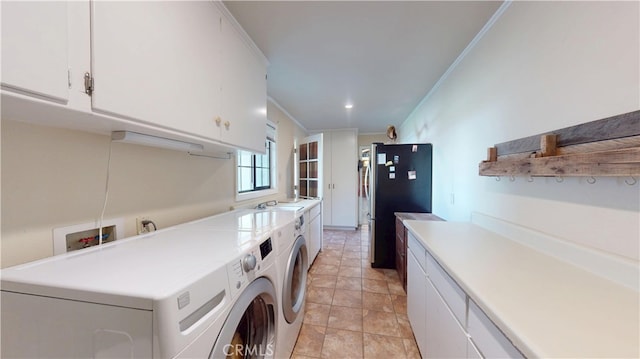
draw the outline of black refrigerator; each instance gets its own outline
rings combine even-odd
[[[371,148],[369,163],[369,192],[370,208],[369,219],[370,241],[370,258],[371,266],[377,268],[395,268],[395,212],[406,212],[431,213],[432,197],[432,144],[390,144],[374,143]]]

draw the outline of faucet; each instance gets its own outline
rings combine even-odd
[[[254,208],[257,209],[261,210],[266,209],[266,202],[264,202],[259,204]]]

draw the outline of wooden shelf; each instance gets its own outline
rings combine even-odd
[[[555,176],[559,177],[570,176],[640,176],[640,110],[538,135],[498,144],[488,149],[487,159],[479,164],[479,175],[484,176]]]

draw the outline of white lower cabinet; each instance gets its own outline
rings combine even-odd
[[[469,300],[468,321],[468,328],[469,334],[473,342],[485,358],[523,358],[524,356],[520,353],[506,336],[502,332],[482,311],[472,300]]]
[[[431,281],[427,280],[426,289],[426,343],[425,350],[421,351],[424,357],[431,358],[467,358],[467,335],[464,329],[460,325],[447,305],[436,289]]]
[[[320,214],[322,205],[320,204],[310,209],[309,214],[309,222],[308,227],[309,233],[308,237],[309,249],[309,265],[310,267],[322,247],[322,217]]]
[[[427,301],[425,300],[427,287],[427,279],[425,273],[410,246],[407,255],[407,312],[414,335],[419,349],[423,357],[426,357],[427,349]]]
[[[437,261],[414,234],[409,231],[407,262],[407,312],[422,358],[523,358],[523,356],[504,334],[485,314]]]

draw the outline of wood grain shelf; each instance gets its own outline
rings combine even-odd
[[[562,129],[499,144],[489,148],[487,152],[487,159],[479,164],[479,175],[484,176],[553,176],[557,177],[582,176],[640,176],[640,110],[631,112]]]

